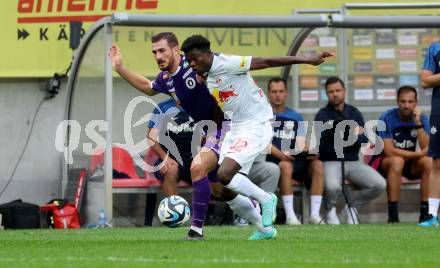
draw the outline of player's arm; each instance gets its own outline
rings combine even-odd
[[[440,85],[440,73],[435,74],[431,71],[425,69],[421,71],[421,76],[420,74],[421,80],[421,84],[423,88],[431,88]]]
[[[211,95],[215,102],[215,104],[213,108],[212,119],[217,126],[217,128],[221,128],[223,123],[225,119],[225,118],[224,114],[222,110],[215,99],[215,97]]]
[[[147,141],[148,143],[151,147],[154,152],[160,157],[160,159],[164,160],[167,154],[166,153],[158,141],[159,131],[159,129],[155,128],[149,128],[147,135]]]
[[[413,115],[414,113],[414,120],[417,127],[418,125],[417,132],[417,137],[419,144],[420,148],[423,150],[429,146],[429,137],[427,133],[429,133],[429,123],[426,117],[422,117],[422,115],[421,111],[419,107],[416,107],[414,110]]]
[[[418,139],[420,148],[423,150],[429,146],[429,137],[423,128],[424,127],[417,129],[418,135]]]
[[[440,75],[438,72],[438,63],[436,59],[435,55],[437,52],[436,46],[432,43],[429,48],[427,50],[424,61],[422,70],[420,76],[421,84],[423,88],[431,88],[440,85]]]
[[[416,158],[420,158],[421,156],[426,155],[426,150],[418,151],[419,152],[414,152],[397,148],[394,145],[393,139],[385,139],[383,140],[384,144],[384,152],[385,156],[389,157],[392,156],[399,156],[407,160]]]
[[[306,141],[305,136],[297,136],[296,139],[295,144],[295,148],[302,149],[299,151],[308,151],[308,147],[309,147],[307,143],[306,145]]]
[[[150,96],[156,95],[158,92],[153,89],[151,81],[145,77],[130,70],[123,65],[121,52],[117,46],[114,43],[110,49],[108,54],[112,61],[112,65],[114,70],[125,80],[131,85],[135,88],[144,93]]]
[[[271,155],[275,157],[281,161],[291,161],[295,159],[291,156],[286,154],[277,148],[276,146],[272,145],[271,144],[270,153]]]
[[[293,56],[285,56],[275,57],[263,58],[253,57],[250,66],[250,70],[257,70],[269,68],[274,67],[278,67],[296,64],[305,64],[318,65],[325,62],[325,58],[333,56],[333,54],[328,52],[323,52],[311,57]]]

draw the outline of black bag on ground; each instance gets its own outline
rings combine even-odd
[[[40,221],[39,206],[34,204],[24,202],[20,199],[3,204],[0,205],[0,214],[2,214],[2,224],[5,229],[33,229],[40,228]]]

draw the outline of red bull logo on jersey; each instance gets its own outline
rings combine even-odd
[[[221,102],[225,102],[232,97],[237,96],[239,95],[235,92],[235,90],[232,86],[228,89],[230,90],[223,91],[219,91],[219,97]]]

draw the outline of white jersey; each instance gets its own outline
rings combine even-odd
[[[273,111],[264,94],[261,88],[258,87],[249,72],[252,58],[251,56],[237,56],[221,54],[219,55],[214,54],[213,64],[208,74],[207,83],[211,93],[215,95],[218,91],[218,96],[219,104],[222,108],[227,118],[231,119],[232,124],[251,121],[265,122],[273,118]]]

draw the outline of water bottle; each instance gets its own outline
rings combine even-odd
[[[99,228],[103,228],[107,227],[106,216],[105,218],[105,213],[104,209],[100,209],[99,211],[99,215],[97,227]]]

